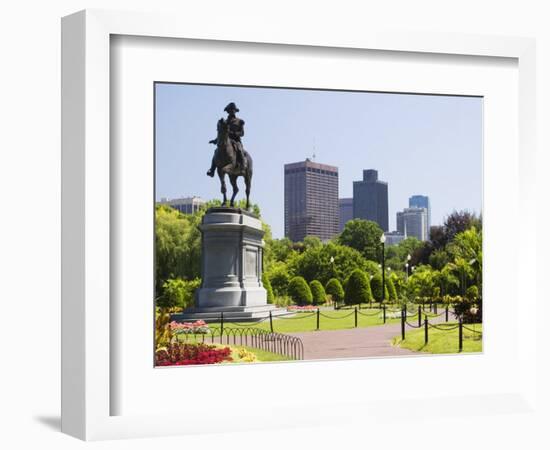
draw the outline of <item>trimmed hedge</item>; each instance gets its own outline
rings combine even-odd
[[[295,303],[299,305],[303,305],[312,304],[313,300],[313,296],[311,290],[309,286],[303,277],[298,276],[291,279],[288,288],[288,293]]]
[[[274,295],[270,280],[269,279],[266,274],[267,273],[263,273],[262,276],[262,283],[267,295],[267,303],[269,304],[273,304],[274,302]]]
[[[382,299],[382,276],[378,274],[374,275],[370,282],[371,289],[372,293],[373,298],[374,296],[375,301],[381,301]],[[384,291],[385,296],[385,300],[389,300],[389,293],[387,287],[387,281],[386,279],[385,293]]]
[[[316,305],[321,305],[325,303],[326,301],[326,293],[324,288],[322,284],[317,280],[314,280],[310,282],[310,289],[312,293],[313,300],[313,304]]]
[[[333,301],[338,303],[344,300],[345,293],[343,288],[339,280],[335,278],[331,278],[328,282],[325,288],[326,294],[330,295]]]
[[[350,275],[346,285],[344,302],[349,305],[365,303],[372,301],[372,294],[369,282],[365,273],[359,269],[355,269]]]

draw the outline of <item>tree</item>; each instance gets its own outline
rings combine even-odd
[[[359,269],[355,269],[350,275],[346,285],[345,294],[345,303],[348,305],[367,303],[372,302],[372,295],[369,282],[365,273]]]
[[[262,275],[262,284],[266,291],[267,301],[268,304],[273,304],[274,302],[274,295],[272,287],[269,279],[265,272]]]
[[[286,296],[288,292],[288,287],[291,277],[289,273],[287,265],[283,262],[276,262],[271,265],[268,271],[265,272],[266,276],[269,280],[273,290],[275,296],[280,297]]]
[[[434,294],[434,273],[430,266],[421,265],[415,271],[409,278],[407,284],[407,292],[410,299],[413,300],[417,298],[432,298]]]
[[[313,304],[317,305],[321,305],[325,303],[326,301],[326,295],[325,290],[322,284],[317,280],[313,280],[310,284],[310,289],[312,293],[313,300]]]
[[[311,304],[313,300],[312,292],[311,292],[310,288],[304,278],[297,276],[292,279],[289,284],[288,289],[288,293],[295,303],[299,305],[304,305]]]
[[[193,304],[195,291],[200,285],[200,279],[188,280],[183,280],[179,278],[174,279],[170,279],[164,282],[162,288],[163,289],[162,294],[156,301],[156,306],[163,308],[185,308]]]
[[[454,211],[448,216],[446,218],[443,225],[445,234],[444,241],[445,245],[453,240],[456,235],[465,231],[473,227],[480,231],[482,227],[481,218],[470,212],[465,210],[461,211]]]
[[[353,219],[345,224],[344,228],[338,239],[339,243],[352,248],[360,252],[366,259],[378,262],[380,254],[380,238],[383,232],[383,231],[376,222],[360,219]]]
[[[322,283],[326,283],[332,278],[344,279],[355,269],[369,270],[369,264],[357,250],[331,242],[318,247],[311,247],[300,254],[296,253],[288,263],[289,272],[295,275],[304,277],[307,281],[318,280]]]
[[[382,276],[379,274],[375,274],[370,281],[370,284],[372,295],[375,301],[382,301]],[[384,295],[385,293],[385,299],[389,301],[389,293],[386,284]]]
[[[333,302],[337,303],[343,301],[345,293],[343,288],[339,280],[335,278],[331,278],[326,285],[325,289],[327,294],[331,296]]]

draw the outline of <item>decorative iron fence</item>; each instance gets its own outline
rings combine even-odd
[[[303,344],[300,338],[294,336],[273,332],[259,328],[249,327],[236,327],[234,328],[226,326],[222,328],[210,328],[207,333],[182,333],[178,334],[178,340],[185,342],[196,342],[226,345],[230,345],[247,346],[277,354],[284,356],[292,360],[302,360],[304,356],[304,351]]]

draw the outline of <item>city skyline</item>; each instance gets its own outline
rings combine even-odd
[[[382,174],[389,187],[389,230],[396,230],[395,214],[408,206],[409,197],[417,194],[428,195],[432,203],[430,212],[432,225],[440,224],[454,210],[466,209],[479,214],[481,210],[482,99],[473,97],[459,97],[286,89],[166,84],[156,84],[156,199],[198,196],[207,200],[220,198],[218,178],[213,180],[205,176],[214,148],[207,142],[215,136],[215,122],[224,115],[223,108],[229,101],[235,101],[241,111],[237,114],[246,121],[243,143],[254,159],[254,174],[251,202],[259,204],[265,221],[271,225],[274,237],[284,236],[284,164],[302,161],[316,153],[315,162],[336,166],[339,170],[339,198],[352,197],[353,181],[360,180],[363,170],[374,168]],[[241,192],[237,198],[242,198],[243,184],[240,179]],[[184,178],[182,167],[189,168]]]

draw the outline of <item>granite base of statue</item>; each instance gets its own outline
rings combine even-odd
[[[267,303],[267,295],[262,283],[263,232],[260,220],[247,211],[237,208],[218,207],[209,209],[203,218],[200,228],[202,236],[202,250],[201,267],[202,283],[195,296],[195,307],[186,309],[182,314],[174,314],[172,318],[177,321],[212,320],[220,319],[222,311],[224,320],[250,320],[269,317],[270,311],[273,317],[286,311]]]

